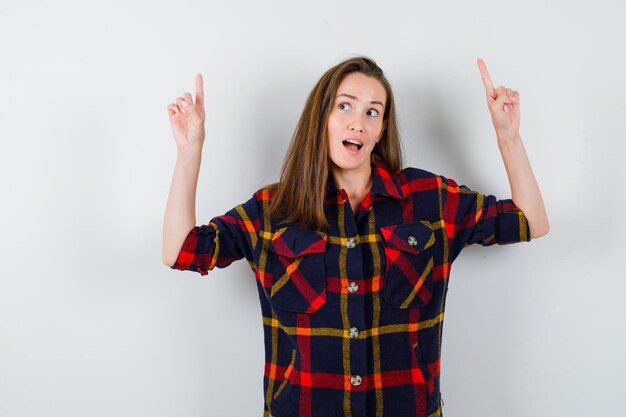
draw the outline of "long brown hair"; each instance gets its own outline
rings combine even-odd
[[[402,169],[402,154],[397,125],[394,100],[391,86],[380,67],[370,57],[358,56],[344,61],[331,68],[323,75],[309,94],[285,157],[279,182],[268,186],[274,193],[269,209],[271,216],[283,222],[294,222],[302,226],[317,230],[324,229],[328,226],[324,212],[324,204],[330,167],[327,134],[327,124],[339,85],[348,74],[358,72],[376,79],[384,86],[387,96],[383,121],[386,125],[381,138],[372,151],[372,155],[390,171],[397,172]]]

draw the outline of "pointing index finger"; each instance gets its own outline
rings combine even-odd
[[[200,72],[196,76],[196,104],[198,104],[202,106],[204,106],[204,97],[203,82],[203,78]]]
[[[486,67],[485,62],[480,58],[478,58],[477,61],[483,82],[487,91],[487,94],[494,99],[498,98],[488,71]]]

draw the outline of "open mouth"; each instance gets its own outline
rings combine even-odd
[[[342,141],[343,145],[350,150],[355,151],[355,152],[361,149],[363,145],[363,144],[355,140],[351,139],[346,139]]]

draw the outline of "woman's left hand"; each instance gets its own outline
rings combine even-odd
[[[500,86],[496,89],[494,87],[488,71],[483,60],[478,57],[477,62],[486,91],[486,95],[488,107],[491,114],[492,121],[498,138],[512,140],[519,136],[520,118],[520,111],[519,92],[510,88]]]

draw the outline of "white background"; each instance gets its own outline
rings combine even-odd
[[[626,288],[621,239],[624,235],[624,127],[626,104],[624,48],[626,7],[619,1],[434,2],[330,1],[105,1],[4,2],[0,10],[0,174],[1,182],[0,359],[0,416],[261,416],[263,405],[263,346],[261,317],[254,277],[244,261],[206,276],[171,270],[161,262],[162,219],[176,156],[166,106],[185,91],[193,91],[196,72],[205,75],[207,134],[197,196],[197,222],[204,223],[250,197],[260,187],[277,179],[285,151],[309,90],[325,70],[354,54],[368,54],[384,69],[394,88],[407,164],[445,175],[478,191],[507,199],[510,194],[475,58],[483,57],[495,83],[520,90],[522,136],[549,213],[551,234],[533,242],[507,246],[466,248],[453,267],[447,301],[442,358],[443,413],[447,417],[612,415],[624,404]]]

